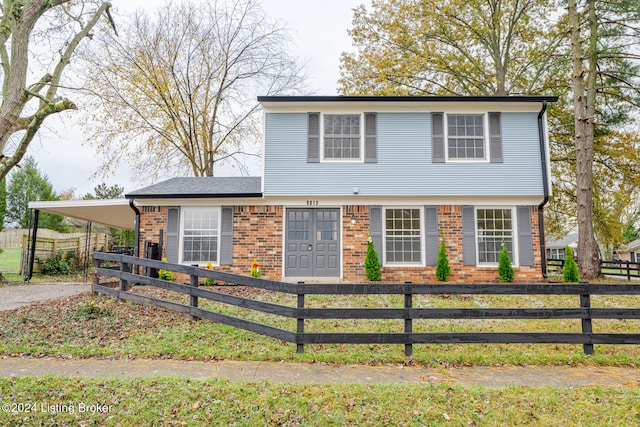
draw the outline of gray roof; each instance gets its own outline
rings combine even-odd
[[[262,182],[260,177],[176,177],[130,192],[124,196],[129,199],[158,198],[209,198],[232,197],[262,197]]]
[[[629,251],[634,250],[640,248],[640,239],[637,239],[623,246],[620,250],[621,251]]]
[[[578,238],[578,233],[571,233],[557,240],[552,238],[546,239],[546,248],[553,248],[558,247],[563,248],[567,245],[570,245],[577,242]]]

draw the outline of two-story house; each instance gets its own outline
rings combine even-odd
[[[138,228],[141,241],[162,241],[164,257],[173,262],[204,265],[211,261],[214,268],[248,275],[254,258],[259,262],[264,276],[272,279],[365,281],[364,264],[368,236],[372,237],[383,269],[383,281],[435,282],[435,268],[440,238],[445,240],[452,273],[451,282],[497,281],[498,254],[503,244],[508,248],[518,281],[538,281],[544,271],[542,210],[551,190],[545,113],[547,104],[558,98],[549,96],[434,97],[269,96],[257,98],[264,110],[264,153],[262,177],[212,178],[175,178],[126,194],[139,212]]]

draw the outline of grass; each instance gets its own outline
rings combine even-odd
[[[637,425],[640,421],[640,390],[624,388],[541,388],[513,387],[497,389],[439,384],[405,385],[319,385],[229,382],[218,380],[205,381],[175,378],[125,379],[88,379],[45,377],[41,378],[0,378],[0,424],[37,426],[60,425],[125,425],[148,426],[156,425],[287,426],[337,426],[350,425],[373,426],[430,426],[521,425],[606,426]],[[24,404],[29,404],[27,413]]]
[[[190,360],[257,360],[370,364],[393,363],[412,363],[424,365],[486,365],[501,364],[635,366],[640,360],[640,346],[596,345],[594,356],[585,356],[581,345],[529,344],[416,344],[411,358],[405,357],[402,345],[366,345],[344,344],[306,345],[304,354],[297,354],[294,344],[208,321],[194,321],[188,316],[105,297],[92,298],[86,295],[46,304],[36,305],[0,314],[0,355],[84,357],[115,357],[170,358]],[[465,331],[539,331],[580,332],[580,321],[573,319],[556,320],[454,320],[415,320],[414,331],[460,332]],[[417,297],[413,307],[513,307],[520,304],[526,307],[546,306],[577,307],[577,297],[547,296],[421,296]],[[402,321],[338,320],[309,320],[304,323],[306,331],[340,332],[403,331]],[[331,306],[402,306],[402,296],[346,297],[308,297],[307,305],[316,307]],[[230,315],[270,324],[284,329],[295,330],[295,319],[285,319],[240,308],[211,303],[201,299],[201,305]],[[594,332],[637,333],[640,325],[638,320],[594,320]],[[593,297],[592,306],[640,307],[640,298],[621,296],[599,297]],[[283,297],[263,292],[253,298],[292,305],[291,296]],[[167,295],[163,291],[134,288],[134,292],[146,292],[157,297]],[[186,302],[186,297],[173,294],[174,299]]]
[[[0,253],[0,272],[4,273],[10,273],[17,274],[20,270],[22,251],[22,249],[18,248],[9,248],[3,249]]]

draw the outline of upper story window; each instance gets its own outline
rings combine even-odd
[[[486,151],[485,144],[484,115],[480,114],[447,114],[447,151],[449,160],[484,160]]]
[[[324,126],[323,131],[323,155],[325,160],[360,160],[361,156],[361,116],[358,114],[325,114],[323,122]]]
[[[457,113],[431,112],[432,136],[432,163],[459,162],[463,161],[503,163],[501,112],[475,113]]]

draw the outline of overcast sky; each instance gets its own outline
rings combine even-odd
[[[291,29],[296,44],[291,46],[292,54],[308,62],[309,88],[317,95],[335,95],[339,76],[339,57],[342,52],[352,50],[347,30],[350,26],[353,14],[352,9],[362,3],[369,4],[369,0],[325,0],[321,1],[297,0],[263,0],[264,8],[271,17],[285,21],[287,27]],[[74,113],[63,113],[57,117],[50,117],[45,123],[45,127],[29,149],[28,154],[34,156],[41,171],[47,175],[57,194],[73,188],[77,197],[81,197],[88,192],[93,192],[94,187],[104,181],[109,185],[117,184],[125,187],[125,192],[129,192],[141,187],[133,177],[136,172],[124,167],[113,177],[92,179],[98,163],[90,147],[84,144],[85,139],[80,128],[74,121]],[[112,0],[113,6],[120,12],[133,11],[140,8],[153,12],[162,3],[152,0]],[[230,169],[220,172],[220,175],[232,175],[237,173]],[[252,171],[252,175],[260,175],[260,170]]]

